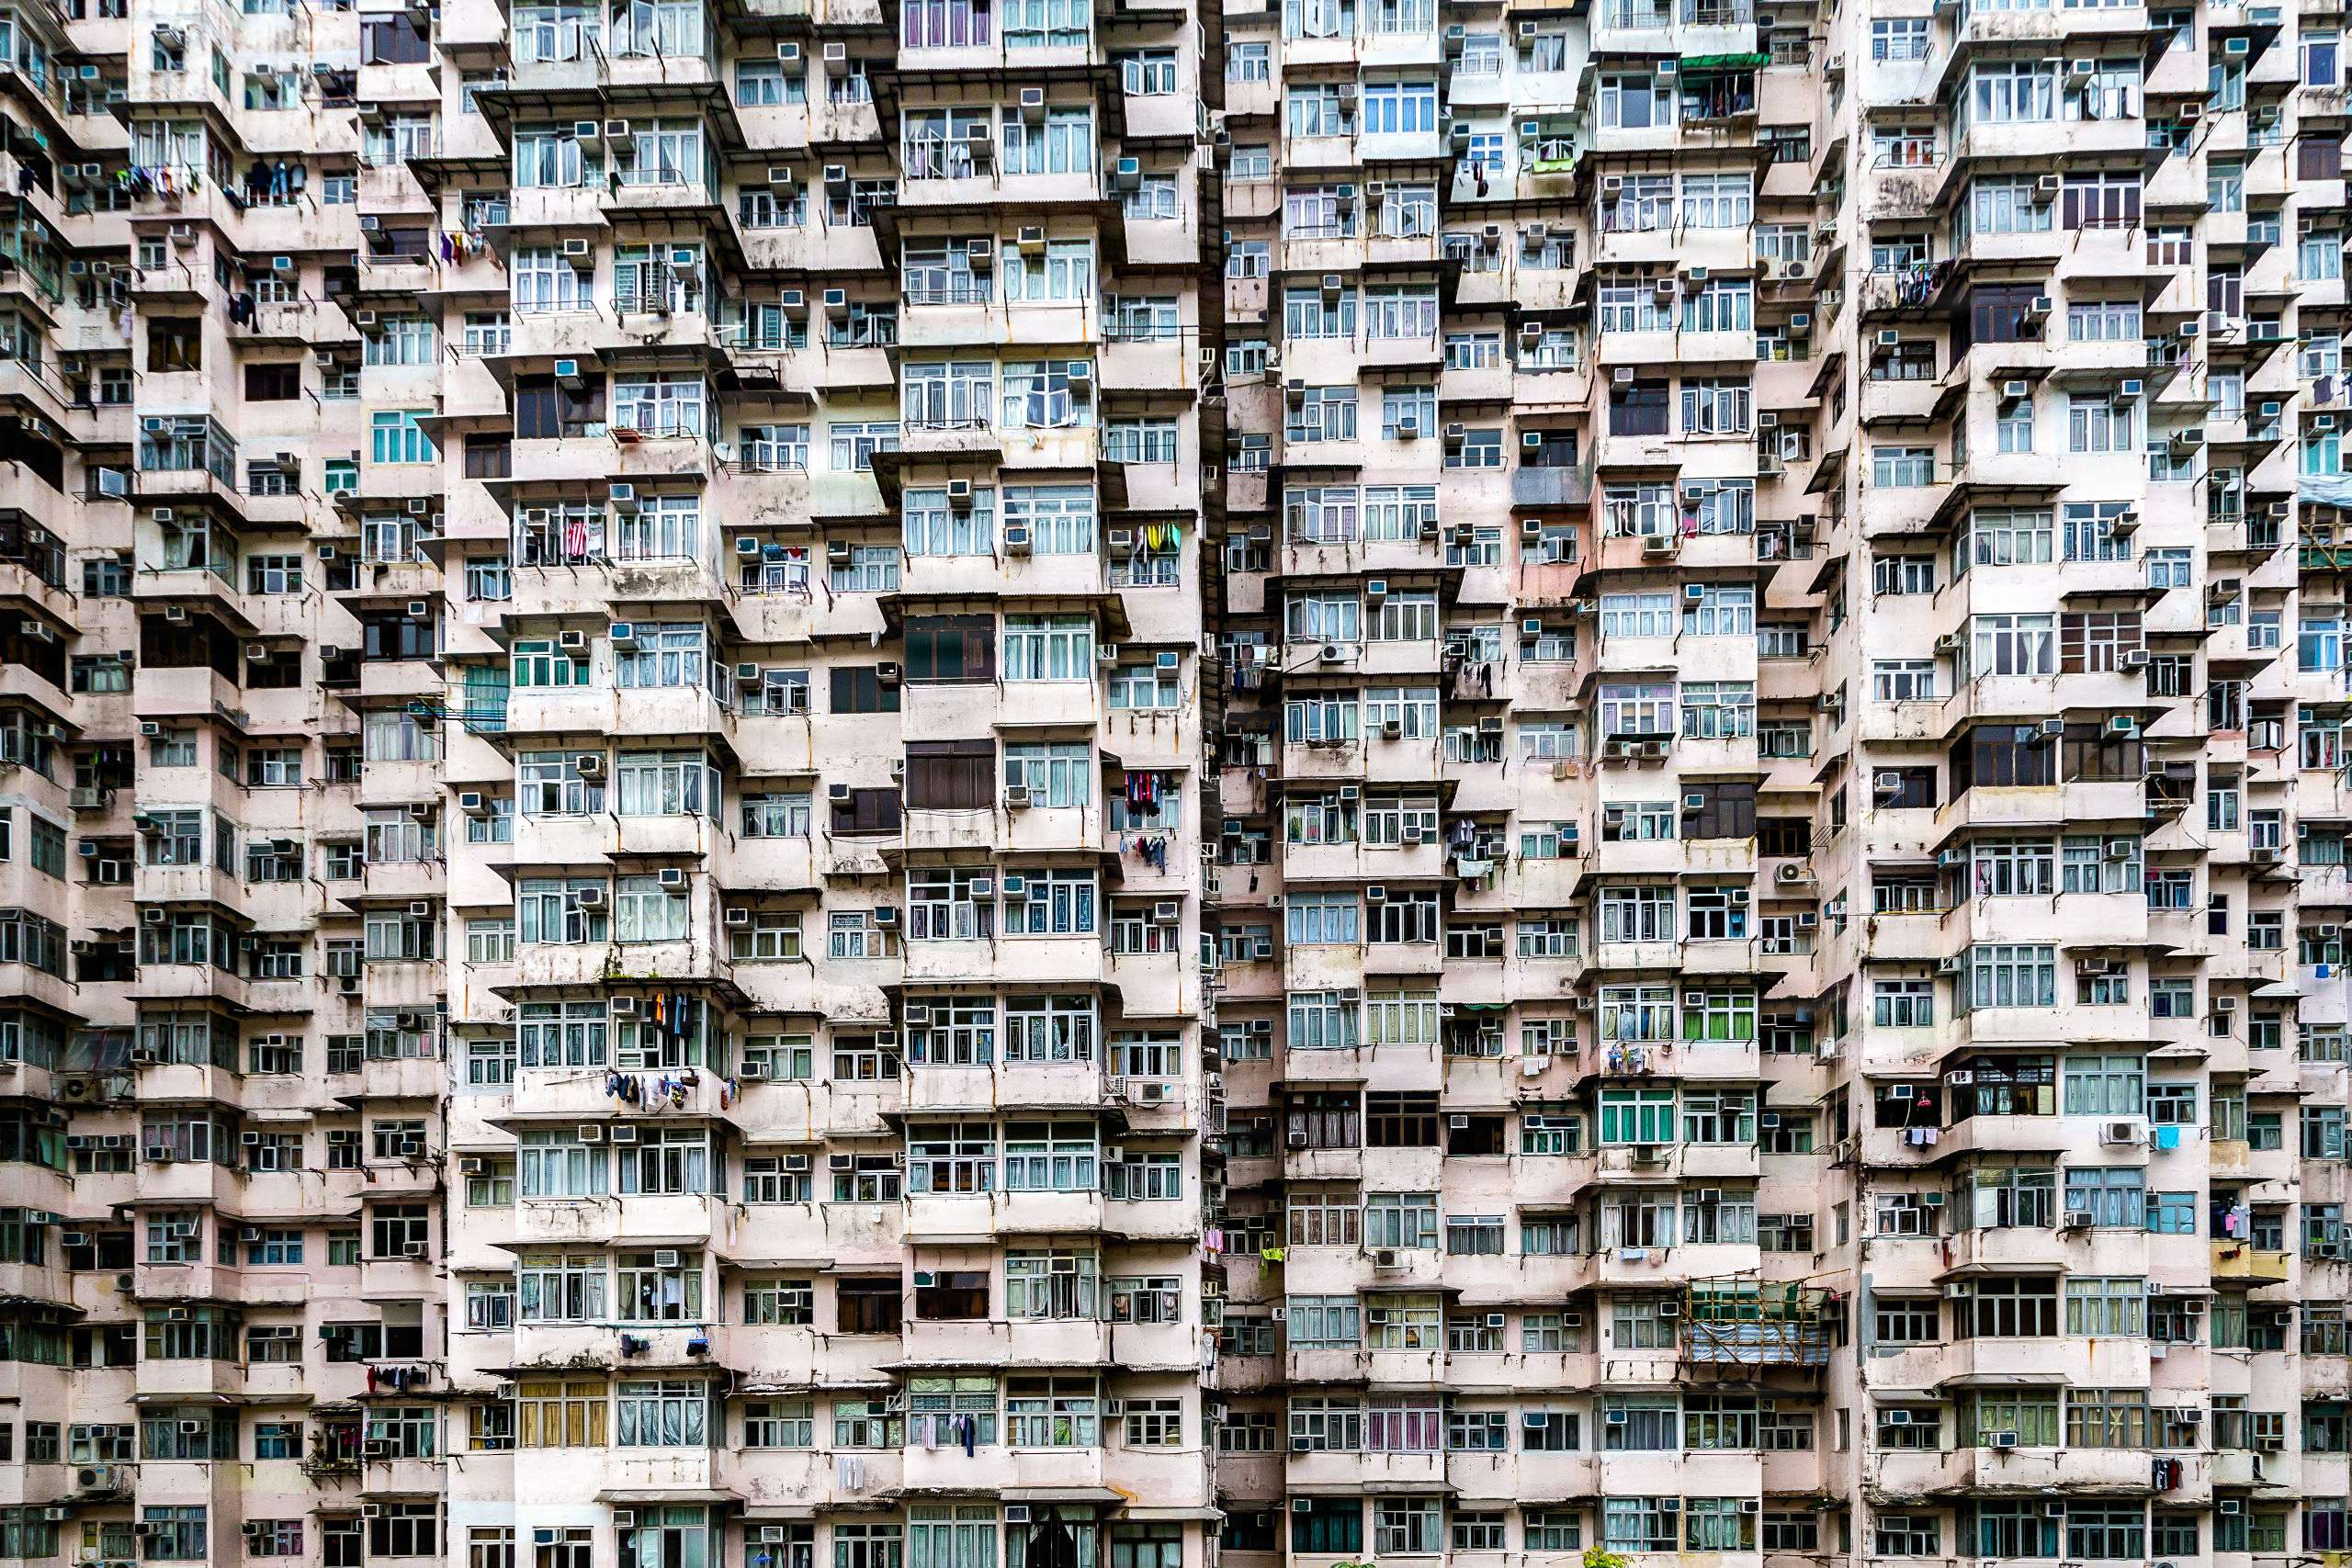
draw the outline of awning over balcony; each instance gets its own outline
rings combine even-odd
[[[1758,52],[1687,55],[1680,60],[1679,69],[1684,74],[1756,70],[1762,69],[1770,63],[1770,55]]]

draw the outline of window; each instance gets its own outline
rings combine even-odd
[[[707,1447],[710,1441],[708,1427],[710,1401],[707,1384],[679,1381],[624,1381],[616,1387],[616,1444],[620,1447]]]
[[[1600,1139],[1604,1145],[1668,1144],[1677,1140],[1675,1096],[1673,1089],[1604,1089],[1600,1104]]]
[[[2055,1006],[2055,950],[2050,947],[2023,944],[1979,944],[1967,951],[1967,1001],[1972,1008],[1996,1007],[2052,1008]]]
[[[519,1447],[606,1447],[607,1387],[600,1381],[526,1381],[518,1386],[517,1413]]]
[[[1932,448],[1918,446],[1874,446],[1872,450],[1871,483],[1878,488],[1916,488],[1934,483],[1935,463]]]
[[[437,453],[419,423],[432,411],[382,411],[370,416],[370,461],[379,464],[419,464],[437,461]]]
[[[1286,941],[1295,945],[1356,943],[1361,938],[1359,901],[1353,893],[1309,893],[1293,896],[1285,901]]]
[[[906,804],[910,808],[963,810],[984,808],[993,804],[993,792],[987,773],[993,744],[983,742],[912,742],[908,745]],[[1085,745],[1007,745],[1003,762],[1006,786],[1028,789],[1031,805],[1064,807],[1085,805],[1091,799],[1087,767],[1091,753]],[[861,825],[857,831],[895,831],[896,796],[888,796],[890,820],[871,828]],[[843,832],[842,807],[834,804],[834,832]],[[876,792],[854,792],[853,799]]]
[[[2140,445],[2136,426],[2136,403],[2108,395],[2086,396],[2077,394],[2068,399],[2069,450],[2078,453],[2117,453],[2138,452]]]
[[[142,1506],[139,1531],[143,1540],[143,1556],[149,1561],[183,1562],[203,1562],[208,1554],[208,1509],[201,1506]],[[28,1462],[35,1457],[28,1451],[26,1457]]]
[[[382,1505],[378,1515],[366,1519],[368,1557],[431,1557],[439,1555],[439,1503],[433,1501],[409,1503],[390,1502]]]
[[[1927,59],[1931,46],[1931,32],[1928,17],[1873,19],[1871,33],[1872,61],[1896,62],[1919,61]]]
[[[695,688],[707,683],[706,629],[696,624],[631,624],[628,642],[614,641],[615,685],[621,689]]]
[[[2138,1337],[2145,1334],[2146,1280],[2136,1278],[2104,1278],[2074,1276],[2065,1280],[2065,1333],[2070,1336]]]
[[[1290,1512],[1291,1548],[1295,1552],[1347,1554],[1361,1551],[1363,1547],[1363,1499],[1353,1497],[1309,1497],[1305,1507],[1293,1506]]]
[[[2062,1059],[2062,1103],[2064,1115],[2137,1117],[2145,1112],[2146,1092],[2143,1058],[2136,1055],[2076,1054]]]
[[[708,814],[719,793],[718,773],[698,751],[661,751],[653,752],[622,752],[616,760],[616,811],[624,817],[698,816]]]
[[[1436,1497],[1405,1497],[1383,1496],[1374,1498],[1375,1551],[1381,1553],[1434,1555],[1445,1551],[1442,1501]]]
[[[1374,1193],[1367,1195],[1364,1222],[1365,1246],[1373,1247],[1433,1249],[1438,1244],[1437,1201],[1435,1193]]]
[[[1091,681],[1094,676],[1092,620],[1085,615],[1023,616],[1008,616],[1004,627],[1004,679],[1008,681]]]

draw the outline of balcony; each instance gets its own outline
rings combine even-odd
[[[1581,508],[1590,503],[1594,471],[1589,464],[1576,467],[1521,465],[1510,472],[1510,501],[1513,505]]]
[[[1942,1279],[2033,1270],[2064,1270],[2075,1273],[2144,1277],[2150,1272],[2150,1244],[2145,1231],[2092,1227],[2058,1229],[2024,1225],[1968,1228],[1944,1240]]]
[[[2211,1278],[2216,1281],[2241,1281],[2254,1287],[2285,1283],[2291,1277],[2293,1259],[2291,1252],[2255,1248],[2241,1242],[2215,1241],[2211,1244]]]
[[[2061,1487],[2122,1495],[2145,1494],[2154,1490],[2151,1454],[2147,1450],[2042,1449],[1974,1447],[1935,1451],[1892,1450],[1872,1454],[1865,1484],[1871,1496],[1885,1503],[1979,1495],[2049,1495]]]
[[[992,981],[997,984],[1093,986],[1102,983],[1106,959],[1103,945],[1098,935],[1070,937],[1045,936],[999,940],[908,940],[905,944],[904,979],[907,983],[950,984]]]
[[[513,974],[514,989],[539,987],[599,987],[608,985],[733,985],[733,964],[708,940],[700,936],[681,939],[617,943],[532,944],[517,948]]]
[[[2080,39],[2086,42],[2114,39],[2136,39],[2149,30],[2149,20],[2146,9],[2137,5],[2088,10],[2019,11],[1971,6],[1960,19],[1955,28],[1953,55],[1983,46]]]
[[[695,1195],[634,1195],[571,1200],[527,1200],[516,1206],[514,1238],[517,1243],[609,1245],[623,1240],[638,1245],[707,1246],[717,1231],[724,1201]]]
[[[141,1357],[136,1370],[136,1398],[142,1403],[199,1402],[231,1404],[240,1402],[245,1392],[244,1370],[234,1361],[196,1359],[160,1359]]]

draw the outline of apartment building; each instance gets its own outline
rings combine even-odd
[[[631,0],[625,5],[27,0],[0,24],[0,1559],[346,1568],[1179,1568],[1644,1558],[2281,1563],[2352,1551],[2346,1141],[2346,715],[2341,6],[1302,0],[1213,15],[1153,0]]]
[[[2343,1427],[2342,572],[2342,15],[2282,7],[1608,0],[1573,7],[1295,0],[1226,15],[1228,462],[1223,849],[1216,874],[1231,1251],[1218,1365],[1224,1547],[1316,1562],[1408,1554],[1504,1562],[1596,1549],[1631,1558],[2218,1560],[2345,1550]]]
[[[1214,1550],[1208,1389],[1218,1199],[1201,848],[1218,835],[1203,746],[1223,704],[1203,629],[1218,599],[1221,426],[1204,408],[1220,360],[1214,51],[1184,6],[972,4],[206,5],[89,0],[0,11],[6,133],[0,714],[0,1089],[6,1100],[0,1557],[105,1562],[806,1568],[1170,1568]]]

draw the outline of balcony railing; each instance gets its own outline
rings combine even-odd
[[[741,474],[772,474],[807,471],[808,453],[806,446],[787,446],[766,443],[747,443],[738,455],[721,465],[725,469]]]
[[[0,561],[20,565],[44,584],[62,591],[66,585],[66,551],[62,542],[44,528],[21,519],[0,519]]]
[[[987,305],[994,300],[992,282],[987,277],[952,273],[943,279],[929,278],[920,282],[910,280],[903,289],[903,300],[910,305]]]
[[[472,735],[481,736],[504,734],[507,727],[507,702],[503,694],[493,702],[470,695],[465,705],[450,710],[446,716],[456,719]]]

